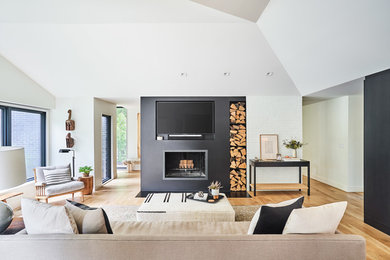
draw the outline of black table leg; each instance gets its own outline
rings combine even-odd
[[[256,195],[256,166],[254,166],[254,198]]]
[[[301,172],[301,166],[299,166],[299,183],[301,184],[302,183]],[[301,191],[301,189],[298,190]]]
[[[308,186],[308,196],[310,196],[310,165],[306,168],[308,168],[308,176],[307,180]]]

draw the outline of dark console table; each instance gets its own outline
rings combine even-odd
[[[249,190],[254,192],[254,196],[256,196],[256,190],[307,190],[308,197],[310,194],[310,161],[305,160],[295,161],[272,161],[256,160],[252,159],[248,161],[250,162],[249,171]],[[256,169],[262,167],[299,167],[299,183],[268,183],[266,184],[256,183]],[[302,172],[301,174],[302,167],[307,167],[307,186],[302,183]],[[254,182],[252,184],[252,167],[254,175],[253,178]]]

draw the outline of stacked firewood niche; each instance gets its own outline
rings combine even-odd
[[[247,169],[246,160],[247,155],[246,144],[246,111],[244,102],[236,102],[230,104],[230,188],[231,191],[246,191],[246,167]]]

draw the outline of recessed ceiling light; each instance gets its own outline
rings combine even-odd
[[[273,72],[268,72],[264,75],[269,76],[273,76]]]
[[[224,74],[222,75],[226,76],[230,76],[231,73],[229,72],[224,72]]]

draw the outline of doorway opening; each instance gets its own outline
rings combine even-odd
[[[117,115],[117,136],[116,140],[117,144],[117,168],[120,169],[125,169],[126,167],[125,163],[124,163],[127,159],[128,158],[127,153],[127,142],[128,144],[127,135],[127,109],[123,107],[118,106],[116,111]]]

